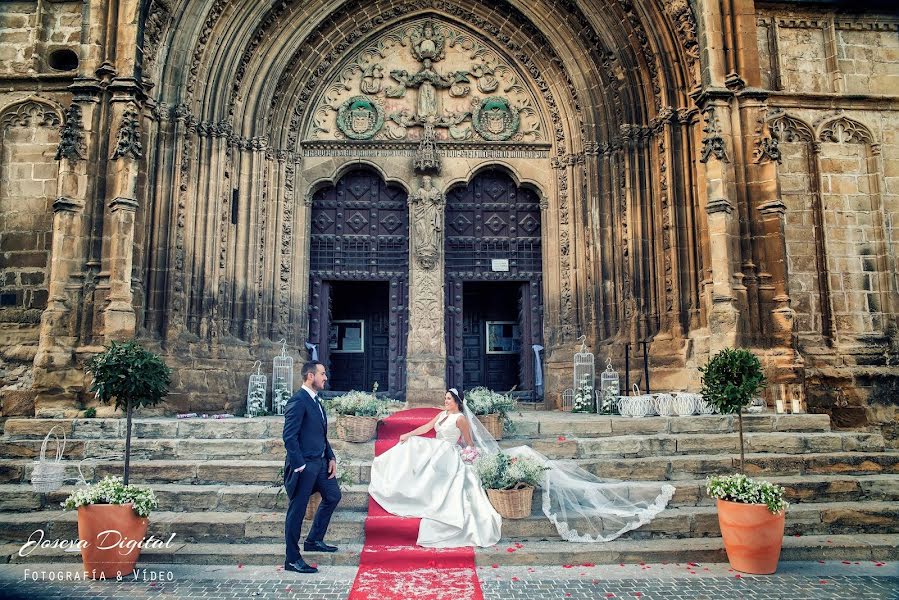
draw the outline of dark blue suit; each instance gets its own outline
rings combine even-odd
[[[306,541],[322,541],[333,512],[342,497],[336,478],[328,479],[328,461],[336,458],[327,439],[327,418],[317,403],[305,389],[301,388],[286,404],[283,439],[287,453],[284,469],[284,484],[289,500],[285,526],[286,561],[291,564],[300,558],[299,545],[302,523],[310,495],[315,492],[320,492],[322,499]],[[305,469],[298,474],[293,470],[304,465]]]

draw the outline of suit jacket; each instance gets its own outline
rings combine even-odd
[[[323,453],[328,460],[333,460],[335,456],[327,439],[327,414],[323,416],[316,402],[305,389],[300,388],[288,402],[286,407],[284,426],[282,437],[287,451],[285,466],[285,478],[297,468],[304,466],[308,460],[313,460],[321,457]]]

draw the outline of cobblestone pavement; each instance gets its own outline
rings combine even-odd
[[[683,600],[765,600],[769,599],[812,600],[899,600],[899,563],[846,562],[782,563],[777,574],[772,576],[741,575],[720,564],[636,565],[574,565],[570,567],[479,567],[485,600],[562,600],[626,598]],[[119,581],[86,581],[80,571],[52,565],[0,565],[0,598],[36,600],[43,599],[172,598],[189,600],[200,599],[268,598],[305,600],[345,600],[355,577],[356,567],[330,567],[313,576],[292,575],[271,567],[152,565]]]

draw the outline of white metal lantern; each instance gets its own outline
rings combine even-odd
[[[293,358],[287,354],[287,347],[286,340],[281,339],[282,349],[281,354],[275,357],[273,361],[272,392],[272,402],[273,412],[279,415],[283,415],[288,401],[293,393]]]
[[[262,415],[266,412],[266,396],[267,376],[261,373],[261,361],[257,361],[254,365],[256,368],[256,373],[250,375],[248,386],[246,412],[246,417],[254,417]]]
[[[586,336],[581,336],[581,350],[574,355],[573,390],[574,394],[573,401],[573,410],[580,412],[596,412],[595,399],[595,370],[594,355],[586,350]]]
[[[607,366],[605,370],[601,375],[601,390],[598,400],[599,408],[598,412],[602,414],[615,414],[620,392],[620,377],[617,371],[613,369],[611,358],[607,359]]]
[[[561,397],[561,410],[567,412],[571,412],[573,408],[574,390],[570,389],[567,389],[562,392]]]

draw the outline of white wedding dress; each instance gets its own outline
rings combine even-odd
[[[473,466],[465,464],[460,456],[458,443],[461,433],[456,423],[459,418],[466,418],[460,413],[453,415],[443,411],[438,417],[435,427],[436,439],[413,436],[373,460],[369,493],[376,502],[388,512],[400,516],[421,518],[417,543],[421,546],[441,548],[472,546],[486,547],[496,544],[501,536],[501,518],[490,503]]]

